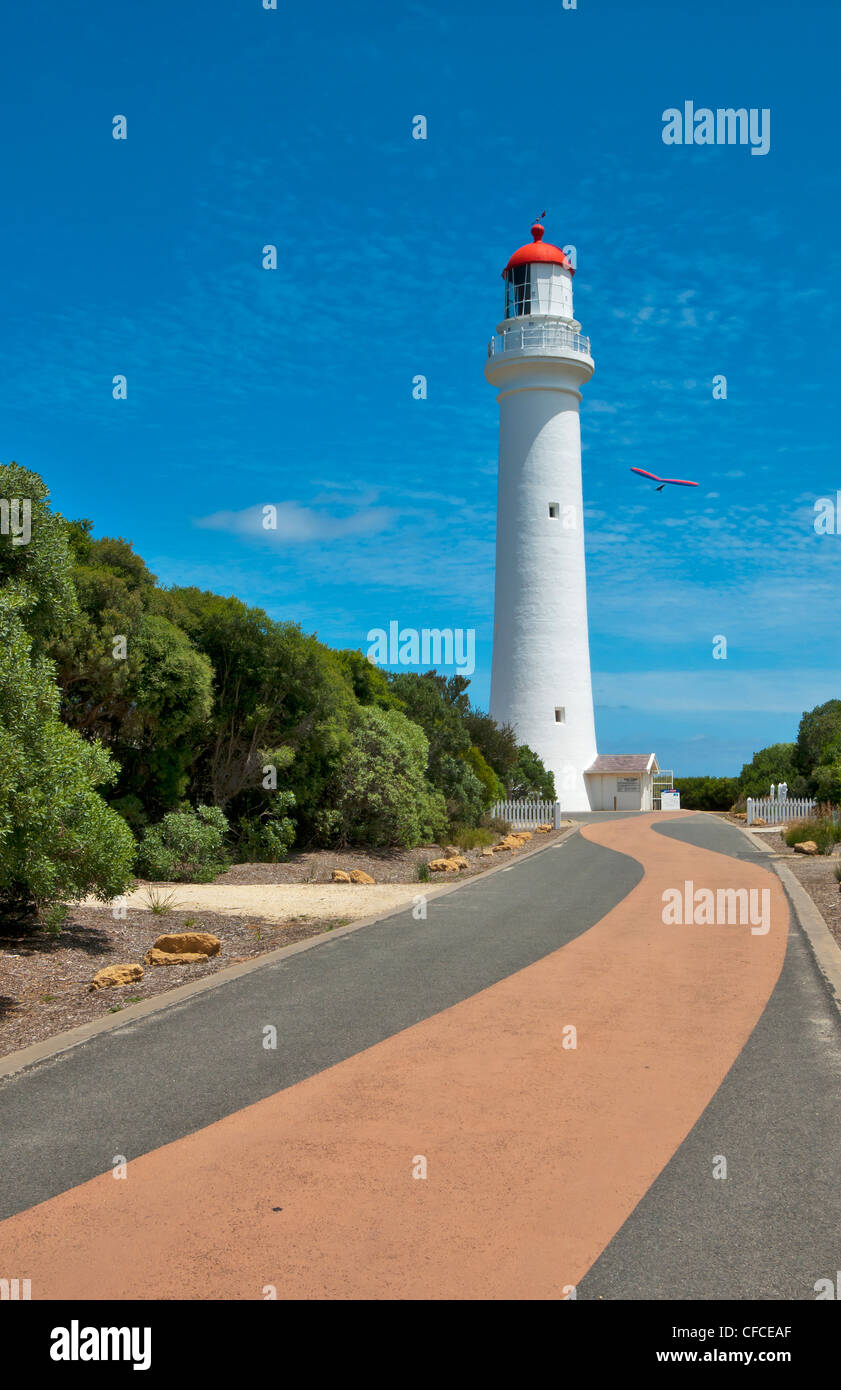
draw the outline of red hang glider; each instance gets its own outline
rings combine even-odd
[[[669,478],[661,478],[657,475],[639,468],[632,468],[629,470],[634,473],[657,482],[660,485],[654,490],[661,491],[668,484],[692,487],[697,487],[699,484],[693,481]]]

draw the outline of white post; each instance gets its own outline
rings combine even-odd
[[[561,805],[559,801],[555,801],[553,808],[553,827],[556,831],[560,828],[561,816]]]

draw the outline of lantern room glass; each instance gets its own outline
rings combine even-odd
[[[531,264],[516,265],[509,269],[505,278],[505,319],[531,314]]]

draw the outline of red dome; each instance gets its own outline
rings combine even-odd
[[[574,275],[574,268],[566,255],[560,248],[542,241],[545,229],[537,220],[531,228],[533,242],[520,247],[510,258],[502,274],[505,279],[509,270],[520,265],[540,262],[561,264]]]

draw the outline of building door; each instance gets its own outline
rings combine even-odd
[[[632,777],[618,777],[617,782],[616,810],[641,810],[641,785],[639,776]]]

